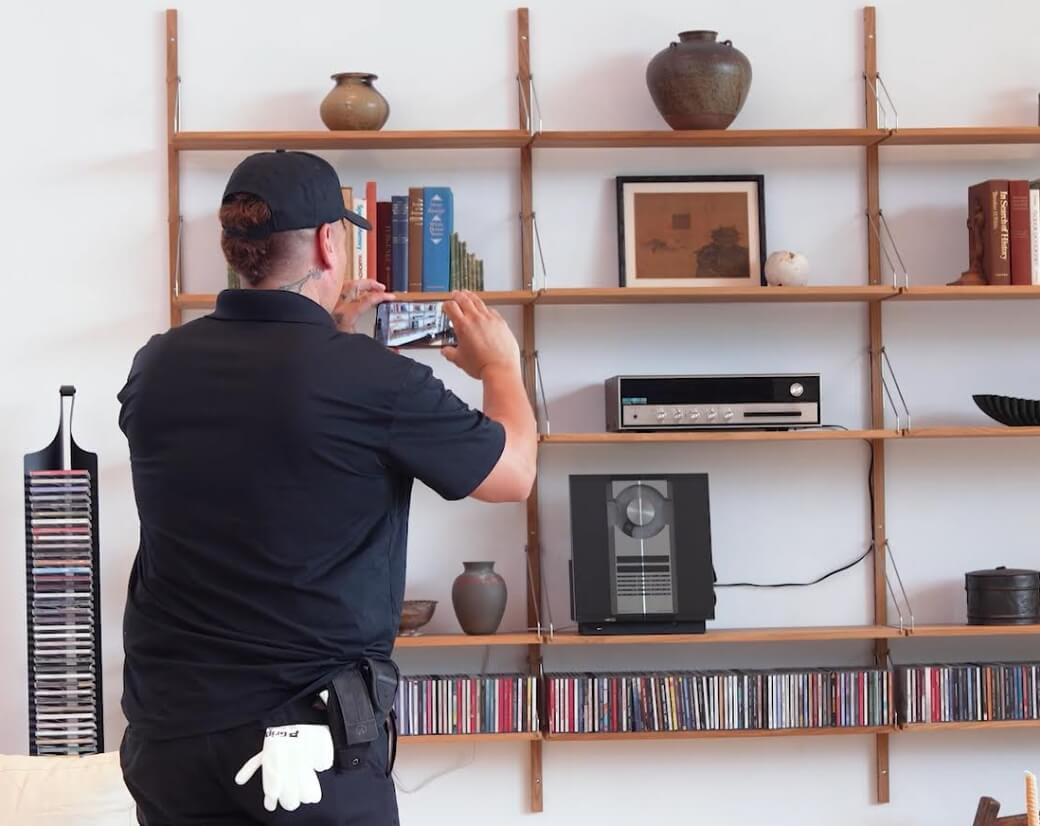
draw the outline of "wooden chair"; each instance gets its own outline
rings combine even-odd
[[[998,817],[1000,803],[991,797],[981,797],[979,803],[973,826],[1027,826],[1026,814]]]

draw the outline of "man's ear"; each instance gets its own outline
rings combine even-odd
[[[335,243],[333,224],[324,224],[318,228],[316,235],[318,262],[323,270],[330,270],[335,269],[336,259],[337,253]]]

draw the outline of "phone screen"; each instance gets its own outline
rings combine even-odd
[[[377,341],[386,346],[398,348],[415,347],[440,347],[456,343],[450,320],[443,314],[443,301],[430,301],[428,302],[385,302],[377,306],[374,337]]]

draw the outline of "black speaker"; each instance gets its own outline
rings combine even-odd
[[[714,619],[715,595],[711,547],[708,478],[706,474],[646,474],[638,475],[570,475],[572,554],[570,575],[572,616],[582,634],[704,633],[706,620]]]

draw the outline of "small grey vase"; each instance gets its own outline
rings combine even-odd
[[[464,562],[464,571],[455,579],[452,589],[452,601],[455,613],[464,633],[472,635],[495,634],[502,620],[507,602],[507,589],[504,579],[494,571],[494,561],[478,561],[476,562]]]

